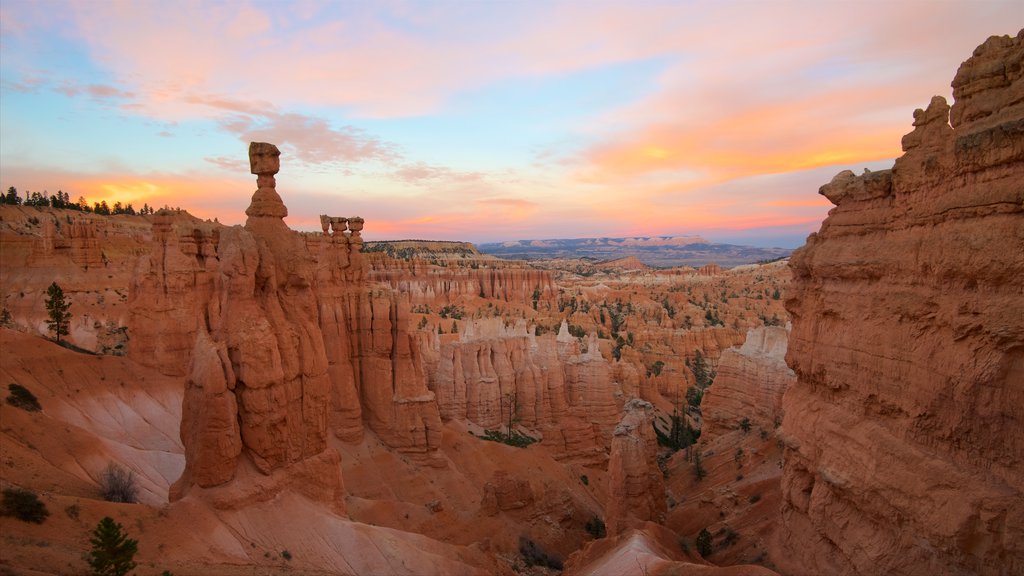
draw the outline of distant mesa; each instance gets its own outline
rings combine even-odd
[[[480,252],[502,258],[527,260],[550,259],[591,259],[607,263],[632,257],[644,265],[652,267],[667,267],[686,266],[699,267],[712,263],[728,268],[746,264],[779,259],[788,256],[793,250],[778,248],[766,248],[714,243],[700,236],[687,235],[681,236],[632,237],[618,238],[603,237],[595,238],[525,240],[478,244]]]

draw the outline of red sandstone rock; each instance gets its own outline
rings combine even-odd
[[[750,330],[742,346],[726,350],[720,358],[714,384],[706,390],[701,405],[703,417],[700,440],[708,441],[727,431],[739,429],[742,419],[747,418],[752,426],[771,431],[782,418],[782,401],[785,390],[795,380],[795,376],[785,363],[788,335],[788,329],[766,326]]]
[[[513,477],[503,470],[497,470],[491,480],[484,485],[483,496],[481,502],[481,513],[492,517],[502,511],[514,510],[526,507],[534,503],[534,495],[529,481]]]
[[[914,113],[914,130],[903,139],[905,153],[890,171],[839,175],[820,192],[836,204],[821,229],[792,257],[793,293],[786,303],[794,319],[787,359],[798,377],[785,395],[783,505],[777,564],[794,573],[867,574],[1008,574],[1024,572],[1024,345],[1024,69],[1024,30],[1015,37],[991,37],[960,67],[953,84],[956,101],[951,111],[941,97]]]
[[[634,398],[625,404],[622,420],[614,429],[609,466],[609,500],[606,506],[606,522],[609,535],[615,536],[639,521],[663,521],[666,509],[663,476],[657,464],[657,442],[652,425],[654,408],[650,403]]]

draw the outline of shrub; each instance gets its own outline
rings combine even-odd
[[[719,546],[723,548],[730,546],[736,542],[739,538],[739,534],[728,526],[719,531],[724,535]]]
[[[761,495],[759,494],[754,494],[749,497],[749,501],[752,505],[753,504],[757,502],[761,499]]]
[[[699,532],[695,542],[698,552],[703,556],[708,556],[713,552],[712,541],[712,534],[705,528]]]
[[[595,538],[604,538],[606,535],[606,526],[602,519],[596,516],[587,522],[585,527],[587,532]]]
[[[130,503],[136,503],[137,489],[133,473],[111,462],[100,477],[100,486],[102,497],[106,500],[111,502]]]
[[[589,479],[587,475],[581,475],[580,477],[580,481],[585,485],[589,485]]]
[[[137,552],[137,540],[127,538],[127,534],[122,532],[123,527],[108,516],[103,518],[98,524],[92,533],[89,564],[95,576],[124,576],[136,567],[136,563],[132,560]]]
[[[292,555],[289,550],[286,549],[281,552],[281,556],[287,561],[289,561],[292,559]]]
[[[744,417],[740,423],[740,427],[743,431],[745,433],[749,432],[751,428],[751,423],[749,417]]]
[[[48,517],[49,513],[44,503],[38,499],[37,495],[30,490],[19,488],[5,488],[2,493],[2,501],[0,501],[0,515],[11,516],[23,521],[41,524]]]
[[[4,400],[9,404],[27,411],[32,412],[41,410],[41,406],[37,399],[27,388],[15,383],[11,383],[8,387],[10,393]]]
[[[706,471],[702,463],[702,459],[699,451],[694,454],[694,473],[697,480],[700,481],[706,476]]]
[[[538,441],[537,439],[520,433],[513,430],[510,436],[499,431],[489,430],[485,430],[484,436],[479,437],[486,440],[500,442],[515,447],[524,448]]]
[[[563,570],[563,561],[556,555],[549,555],[536,543],[531,539],[525,536],[520,536],[519,543],[519,551],[528,566],[540,566],[552,568],[556,570]]]

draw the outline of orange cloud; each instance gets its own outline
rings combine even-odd
[[[900,154],[900,136],[910,130],[910,119],[904,128],[886,123],[859,124],[837,115],[848,109],[853,100],[880,102],[887,90],[880,90],[877,95],[866,92],[854,94],[831,93],[789,102],[758,104],[746,109],[733,111],[729,116],[712,116],[678,124],[649,124],[593,147],[584,154],[584,178],[589,181],[618,180],[652,172],[680,170],[700,170],[713,180],[801,170],[823,166],[894,158]],[[834,118],[828,130],[821,129],[825,117]]]

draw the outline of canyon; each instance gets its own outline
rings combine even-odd
[[[918,112],[893,170],[839,174],[819,192],[835,205],[824,223],[790,259],[744,265],[652,268],[637,258],[504,260],[460,242],[363,242],[364,219],[322,215],[320,232],[298,232],[288,227],[287,186],[278,192],[279,150],[269,142],[249,144],[250,171],[257,179],[244,226],[227,226],[169,208],[150,215],[104,216],[51,208],[0,205],[1,383],[17,383],[38,396],[41,412],[0,404],[0,485],[36,490],[51,513],[42,525],[0,516],[0,569],[16,575],[83,572],[88,532],[102,516],[114,516],[140,542],[136,574],[591,574],[1012,574],[1024,570],[1024,478],[1020,473],[1024,440],[1024,30],[1015,37],[992,37],[964,62],[953,81],[954,105],[938,97]],[[73,305],[69,334],[61,347],[47,339],[46,287],[57,280]],[[110,463],[129,470],[139,488],[137,503],[109,503],[99,496],[104,471]],[[670,245],[700,243],[698,238],[677,238]]]

